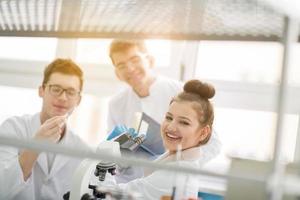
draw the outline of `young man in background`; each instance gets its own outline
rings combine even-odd
[[[112,97],[109,103],[108,118],[108,128],[109,132],[113,130],[116,125],[124,125],[128,127],[132,127],[136,112],[144,112],[159,123],[162,122],[168,109],[171,99],[183,90],[183,85],[181,82],[162,76],[158,76],[153,70],[155,63],[154,57],[149,54],[144,41],[140,40],[119,40],[117,39],[112,41],[110,46],[109,55],[115,68],[115,74],[119,80],[125,82],[128,86],[124,90]],[[221,144],[215,132],[209,143],[203,146],[204,156],[202,157],[203,161],[207,161],[215,157],[219,154]],[[117,182],[124,183],[136,178],[143,176],[142,170],[127,169],[122,169],[120,176],[117,177]]]

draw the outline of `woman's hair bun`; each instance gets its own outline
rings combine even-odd
[[[199,80],[193,79],[195,80],[191,80],[185,83],[184,87],[184,91],[188,93],[192,93],[197,94],[204,98],[210,99],[211,98],[215,95],[215,87],[208,83],[202,82]]]

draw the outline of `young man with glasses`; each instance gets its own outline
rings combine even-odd
[[[39,95],[42,99],[42,107],[41,112],[33,115],[26,115],[19,117],[13,117],[5,121],[0,127],[0,134],[23,139],[30,139],[54,143],[66,146],[80,148],[85,151],[90,151],[89,147],[76,135],[70,130],[67,124],[67,118],[79,104],[81,100],[81,93],[83,85],[83,73],[79,66],[69,59],[56,59],[45,68],[43,82],[39,89]],[[0,187],[0,199],[29,199],[33,200],[46,199],[62,199],[64,194],[70,190],[71,184],[71,179],[74,171],[82,160],[46,152],[37,152],[27,149],[18,149],[11,147],[0,146],[0,178],[6,182],[1,182]]]
[[[109,55],[113,64],[115,67],[115,73],[119,80],[124,82],[129,86],[112,98],[109,103],[108,118],[108,131],[111,132],[115,126],[124,125],[128,127],[132,127],[136,112],[144,112],[159,123],[162,122],[168,109],[171,99],[183,90],[183,85],[181,82],[155,74],[153,70],[154,66],[154,57],[149,54],[144,41],[140,40],[121,40],[117,39],[112,41],[110,48]],[[204,155],[203,160],[210,160],[219,154],[221,145],[215,133],[208,144],[203,146]],[[130,168],[126,170],[122,169],[120,176],[116,177],[118,182],[123,183],[142,176],[142,171],[140,170]]]

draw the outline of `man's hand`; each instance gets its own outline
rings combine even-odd
[[[56,143],[60,140],[63,132],[65,128],[66,118],[66,116],[56,116],[47,120],[41,125],[36,134],[34,138],[35,139],[39,140],[43,140],[51,142]]]
[[[64,130],[67,115],[64,116],[58,116],[51,118],[47,120],[41,125],[36,134],[34,138],[34,139],[47,141],[51,142],[56,143],[59,141]],[[19,161],[21,168],[23,172],[23,177],[25,181],[30,177],[32,170],[33,167],[38,157],[39,153],[35,152],[36,151],[26,150],[26,149],[20,153],[19,157]]]

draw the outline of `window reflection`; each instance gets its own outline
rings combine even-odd
[[[215,108],[215,127],[222,142],[225,153],[231,156],[259,160],[268,160],[272,159],[272,155],[274,144],[274,139],[276,130],[277,114],[272,112],[225,108]],[[283,149],[285,161],[292,161],[294,157],[294,149],[296,145],[296,141],[298,121],[298,115],[289,114],[285,116],[285,119],[283,124],[284,136]]]
[[[271,42],[249,42],[209,41],[204,41],[199,43],[198,59],[197,62],[196,76],[204,77],[208,79],[249,82],[270,83],[278,83],[280,79],[281,66],[282,60],[282,47],[279,43]]]
[[[55,57],[56,48],[57,44],[57,39],[55,38],[40,38],[34,37],[36,38],[29,37],[31,38],[23,37],[0,37],[0,60],[1,58],[8,59],[25,60],[40,61],[46,61],[53,60]]]
[[[81,102],[69,119],[70,126],[81,138],[87,142],[92,145],[97,145],[102,140],[106,137],[106,128],[107,102],[107,98],[99,98],[92,95],[84,94]],[[27,114],[33,114],[41,111],[42,101],[38,96],[38,89],[27,89],[15,87],[0,86],[0,96],[2,97],[0,103],[0,123],[1,123],[8,118],[14,116],[21,116]]]
[[[113,39],[78,39],[77,48],[77,55],[76,60],[79,62],[89,63],[104,64],[111,64],[111,61],[108,54],[109,50],[109,46],[112,40]],[[146,44],[150,54],[151,54],[155,57],[156,63],[156,67],[168,67],[170,63],[171,55],[171,41],[165,40],[145,40]]]

